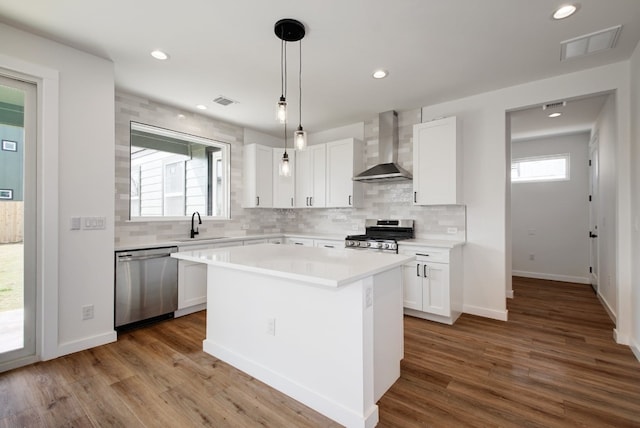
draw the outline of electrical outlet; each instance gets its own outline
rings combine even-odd
[[[534,261],[535,259],[535,254],[529,254],[529,259],[530,261]]]
[[[367,287],[365,291],[365,307],[371,307],[373,304],[373,288],[371,287]]]
[[[458,228],[456,227],[448,227],[447,229],[447,233],[450,234],[456,234],[458,232]]]
[[[94,319],[94,305],[86,305],[82,307],[82,320]]]
[[[269,318],[267,321],[267,331],[266,331],[268,335],[275,336],[275,322],[276,322],[275,318]]]
[[[70,229],[73,230],[80,230],[81,228],[81,217],[71,217],[71,225]]]

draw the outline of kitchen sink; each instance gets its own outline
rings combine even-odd
[[[192,238],[176,239],[173,241],[178,242],[193,242],[204,241],[222,239],[227,238],[224,236],[215,236],[213,237],[200,237]]]

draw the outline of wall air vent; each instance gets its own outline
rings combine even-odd
[[[220,96],[216,98],[212,101],[218,104],[223,106],[227,106],[238,102],[223,96]]]
[[[598,52],[614,48],[619,36],[622,26],[618,25],[613,27],[585,35],[561,42],[561,61],[592,54]]]

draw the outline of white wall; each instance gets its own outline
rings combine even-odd
[[[598,282],[598,294],[609,312],[616,320],[618,315],[617,287],[618,281],[616,264],[618,253],[617,243],[618,239],[618,219],[616,214],[617,210],[618,188],[618,163],[617,154],[618,140],[616,123],[615,98],[612,94],[607,99],[599,115],[592,134],[597,137],[599,152],[599,182],[597,204],[598,245],[599,259]]]
[[[630,69],[631,85],[631,165],[635,166],[631,168],[632,175],[631,190],[632,199],[631,217],[633,222],[632,235],[632,251],[631,255],[633,262],[631,299],[629,304],[632,317],[631,323],[630,344],[636,356],[640,361],[640,166],[640,51],[640,44],[638,44],[632,57]]]
[[[629,187],[629,62],[623,62],[555,77],[439,104],[424,107],[422,112],[423,122],[440,116],[457,115],[461,120],[464,151],[464,192],[467,209],[467,243],[464,248],[464,312],[501,319],[507,317],[505,297],[510,291],[508,278],[511,274],[511,265],[506,263],[509,257],[506,253],[512,233],[506,227],[510,213],[510,198],[507,164],[506,112],[541,104],[549,101],[617,90],[616,103],[616,123],[618,142],[616,156],[618,163],[617,175],[620,188],[617,204],[619,248],[629,248],[630,223],[628,219],[630,194]],[[630,297],[630,252],[618,251],[618,289],[621,299]],[[629,331],[629,323],[620,322],[617,328],[618,340],[625,344]],[[631,312],[627,310],[619,316],[628,321],[631,317]]]
[[[589,184],[588,155],[589,132],[584,132],[579,134],[556,136],[513,142],[511,148],[512,159],[569,153],[570,179],[563,181],[511,183],[512,254],[512,264],[513,274],[519,276],[574,282],[589,283],[589,239],[587,235],[589,228],[588,204]],[[535,260],[529,260],[531,254]]]
[[[47,174],[47,182],[42,183],[46,193],[51,183],[59,183],[46,197],[41,211],[46,239],[40,254],[45,263],[57,257],[57,265],[44,270],[43,284],[45,318],[41,320],[45,333],[44,340],[47,344],[42,352],[46,359],[116,340],[113,325],[113,278],[114,204],[112,196],[114,189],[114,73],[111,62],[25,32],[0,24],[0,67],[27,74],[33,69],[46,69],[49,74],[59,76],[57,87],[40,88],[38,104],[45,109],[40,112],[39,137],[44,145],[40,170]],[[98,231],[69,231],[71,216],[100,216],[106,218],[106,229]],[[94,318],[85,322],[81,317],[81,306],[94,304]],[[57,113],[59,120],[53,124],[48,123]],[[57,141],[58,150],[51,153],[51,146]],[[57,224],[50,224],[50,218],[58,218]],[[51,199],[51,194],[57,191],[57,198]],[[57,102],[50,102],[59,95]]]

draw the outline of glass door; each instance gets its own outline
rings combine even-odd
[[[36,350],[36,171],[36,140],[35,127],[36,105],[36,85],[0,75],[0,294],[0,370],[21,365],[18,361],[35,356]]]

